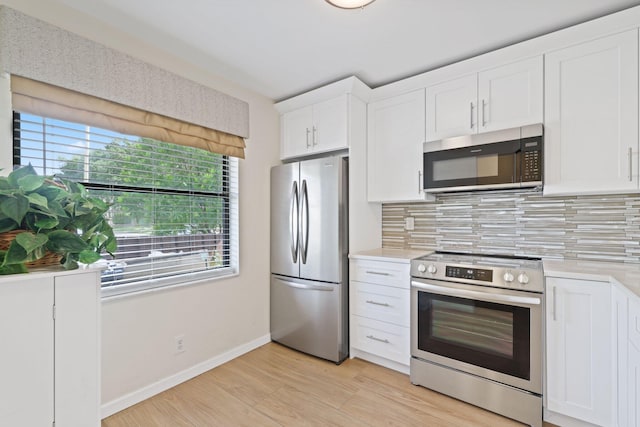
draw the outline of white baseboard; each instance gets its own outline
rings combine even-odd
[[[147,386],[101,405],[101,418],[103,419],[111,415],[149,398],[197,376],[272,341],[271,340],[270,333],[240,346],[234,348],[222,354],[205,361]]]

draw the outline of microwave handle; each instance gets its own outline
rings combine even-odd
[[[422,171],[418,170],[418,194],[420,194],[423,192],[422,183]]]

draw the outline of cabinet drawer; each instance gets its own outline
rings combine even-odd
[[[629,309],[629,325],[628,332],[630,341],[636,348],[640,350],[640,302],[637,301],[638,297],[634,298],[630,298]]]
[[[360,350],[401,363],[405,365],[409,365],[410,357],[410,335],[409,328],[378,321],[359,316],[351,315],[352,329],[352,346]]]
[[[352,261],[351,279],[356,281],[397,287],[409,289],[410,285],[410,268],[409,264],[405,264],[379,261],[357,260]]]
[[[366,283],[356,282],[352,282],[352,293],[354,314],[365,317],[395,324],[401,326],[409,327],[410,323],[410,293],[409,289],[405,289]]]

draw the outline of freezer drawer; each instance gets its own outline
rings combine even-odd
[[[271,336],[272,340],[300,351],[322,358],[339,363],[348,356],[348,329],[346,296],[346,285],[304,280],[271,275]]]

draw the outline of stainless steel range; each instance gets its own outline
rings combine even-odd
[[[411,362],[410,375],[412,383],[426,387],[533,426],[542,426],[543,327],[544,281],[542,262],[538,259],[437,252],[411,262]]]

